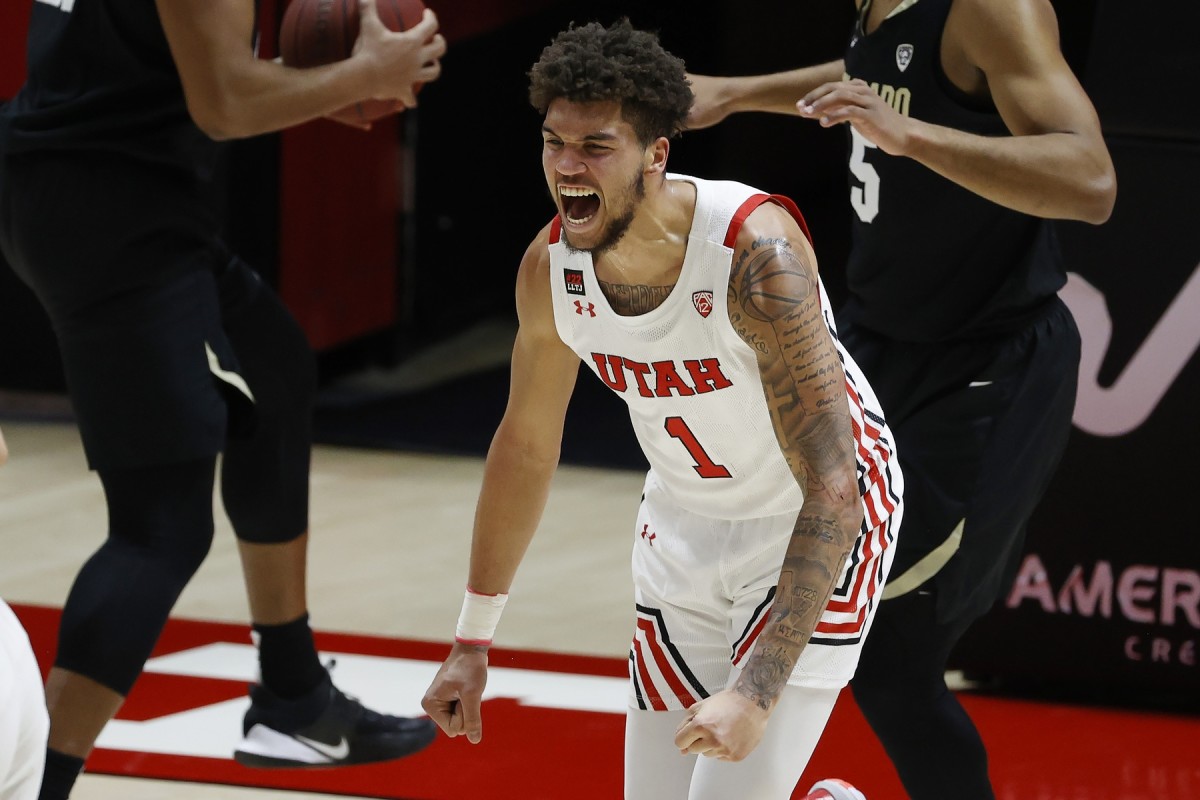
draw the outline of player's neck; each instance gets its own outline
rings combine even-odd
[[[626,283],[662,285],[666,276],[676,277],[684,259],[695,210],[695,185],[686,181],[664,181],[656,188],[647,187],[647,195],[640,205],[627,233],[615,246],[595,259],[595,265],[599,274],[607,274],[616,282]]]
[[[867,33],[873,32],[882,22],[902,5],[910,5],[917,0],[871,0],[870,6],[865,23]]]

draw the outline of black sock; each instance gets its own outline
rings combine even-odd
[[[259,634],[259,661],[263,684],[274,694],[280,698],[291,699],[305,695],[326,680],[326,670],[321,664],[316,649],[307,613],[294,621],[280,625],[253,625],[254,630]]]
[[[39,800],[67,800],[74,785],[84,766],[84,759],[71,756],[48,748],[43,779]]]

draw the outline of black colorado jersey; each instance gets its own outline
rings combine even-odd
[[[206,174],[212,167],[217,145],[199,130],[188,113],[180,80],[153,0],[40,0],[34,2],[28,35],[27,81],[15,98],[5,106],[0,145],[9,155],[57,151],[110,152],[153,165],[157,176],[164,179],[163,166],[193,176]]]
[[[903,341],[928,342],[1004,333],[1024,325],[1066,281],[1050,222],[1006,209],[944,178],[910,158],[889,156],[851,129],[849,184],[853,213],[853,245],[847,268],[847,279],[857,322],[886,336]],[[901,7],[868,36],[864,31],[866,1],[845,55],[846,75],[866,81],[900,113],[924,121],[982,135],[1008,136],[1007,128],[993,106],[981,107],[950,84],[940,64],[941,35],[953,0],[917,0]]]

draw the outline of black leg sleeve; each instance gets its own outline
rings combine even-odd
[[[995,800],[988,774],[987,755],[977,729],[943,678],[950,651],[972,620],[936,623],[936,596],[914,592],[882,603],[866,640],[860,663],[851,685],[857,703],[891,759],[911,800]]]
[[[126,696],[150,654],[179,595],[207,554],[213,537],[212,499],[215,456],[194,461],[127,470],[102,470],[100,474],[109,509],[109,537],[80,570],[66,602],[61,621],[56,665],[90,678]]]

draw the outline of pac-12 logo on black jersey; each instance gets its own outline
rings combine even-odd
[[[585,295],[585,288],[582,270],[564,269],[564,273],[565,287],[568,294],[578,295],[582,296]]]

